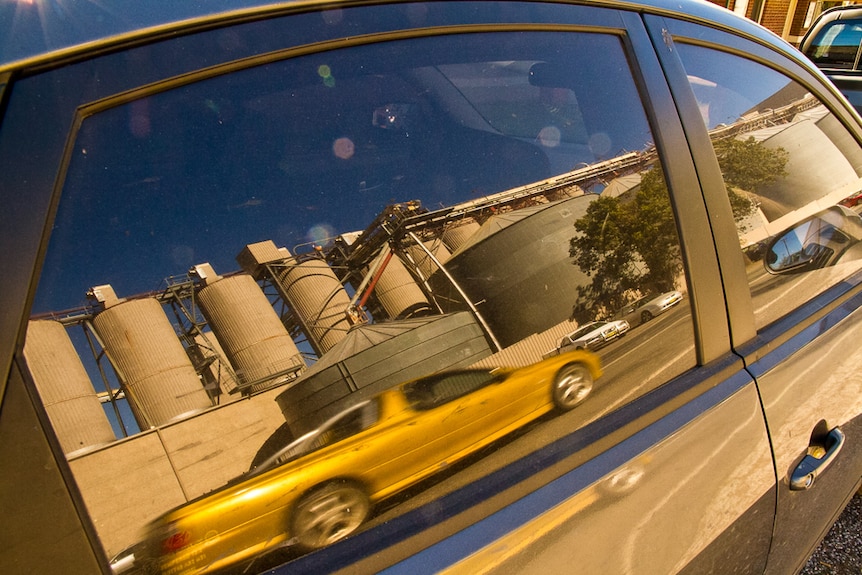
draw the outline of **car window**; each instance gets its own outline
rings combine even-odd
[[[271,456],[265,461],[251,468],[250,472],[258,474],[343,440],[355,435],[373,425],[378,421],[378,405],[376,401],[370,400],[354,405],[323,424],[318,428],[299,438]]]
[[[598,329],[602,327],[606,323],[602,322],[596,322],[588,325],[582,328],[567,336],[568,339],[576,339],[585,335],[590,332]]]
[[[686,273],[670,193],[623,39],[618,34],[526,31],[458,34],[349,42],[215,67],[100,100],[80,109],[25,345],[25,358],[108,554],[134,544],[143,526],[191,500],[201,510],[207,494],[357,403],[431,374],[434,405],[497,380],[456,375],[467,369],[525,368],[530,391],[493,397],[494,417],[471,411],[476,423],[448,431],[445,420],[396,426],[406,407],[388,395],[380,402],[380,418],[394,430],[343,457],[356,457],[379,445],[393,465],[352,464],[337,456],[315,471],[366,474],[370,485],[390,487],[374,470],[407,468],[428,447],[427,465],[436,470],[450,465],[444,447],[458,444],[460,458],[500,426],[542,418],[547,436],[502,444],[483,475],[619,410],[695,367],[697,357]],[[600,349],[560,354],[560,339],[590,322],[610,319],[619,308],[642,297],[676,293],[675,305],[654,306],[626,331],[615,329]],[[461,487],[476,476],[451,472],[424,484],[436,498]],[[409,435],[412,429],[436,429],[446,441]],[[286,522],[263,545],[283,543]],[[69,395],[64,381],[73,375],[82,392]],[[405,496],[395,509],[409,510],[413,498]],[[531,400],[527,414],[512,407]],[[294,470],[301,456],[283,465]],[[309,469],[289,477],[312,477]]]
[[[862,20],[842,19],[831,22],[823,27],[809,45],[806,54],[817,64],[824,67],[842,69],[855,69],[858,65],[859,49],[862,44]]]
[[[415,381],[404,386],[403,391],[408,400],[415,409],[422,410],[431,409],[468,394],[493,383],[501,381],[501,375],[483,370],[470,370],[449,372]]]
[[[801,305],[860,268],[862,220],[859,215],[862,186],[862,150],[849,132],[821,101],[793,79],[755,62],[707,48],[681,43],[679,51],[721,167],[732,208],[755,308],[756,326],[761,328]]]
[[[315,438],[309,445],[309,452],[331,445],[355,435],[377,422],[376,402],[372,401],[349,408],[345,413],[322,425]]]

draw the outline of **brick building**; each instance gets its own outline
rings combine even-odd
[[[796,46],[816,16],[826,9],[843,4],[850,4],[851,2],[820,0],[809,1],[805,0],[710,0],[711,2],[729,9],[759,23]]]

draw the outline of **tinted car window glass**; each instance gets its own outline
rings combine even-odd
[[[448,402],[470,393],[480,388],[501,380],[491,372],[480,370],[472,370],[470,371],[456,371],[421,379],[404,386],[404,394],[408,401],[418,410],[426,410]]]
[[[825,26],[811,42],[807,54],[817,65],[830,68],[847,69],[855,69],[858,65],[859,48],[862,43],[862,21],[841,19],[833,22]]]
[[[356,405],[324,423],[317,429],[301,437],[276,453],[258,465],[252,465],[250,472],[261,473],[319,449],[352,436],[356,434],[377,422],[377,401],[367,401]]]
[[[137,541],[146,524],[176,506],[136,554],[171,569],[214,561],[197,535],[220,531],[226,547],[211,552],[230,564],[294,543],[303,550],[328,545],[359,526],[364,517],[333,534],[315,533],[306,500],[281,499],[275,513],[262,483],[244,492],[242,535],[211,503],[230,505],[244,481],[216,490],[256,462],[274,457],[287,472],[254,474],[253,482],[319,477],[320,483],[279,489],[283,492],[347,501],[364,510],[523,422],[543,418],[544,443],[603,417],[695,366],[693,328],[675,219],[649,123],[618,35],[526,32],[451,35],[350,46],[244,68],[216,69],[82,109],[24,351],[34,380],[46,399],[54,392],[43,352],[60,340],[83,387],[97,389],[104,404],[85,423],[100,436],[80,436],[80,421],[67,427],[59,413],[52,418],[105,548],[112,554]],[[353,439],[320,442],[310,455],[278,460],[278,451],[369,397],[377,397],[375,425],[349,417],[350,433],[364,448],[338,451]],[[399,385],[424,376],[473,368],[513,368],[505,381],[442,376],[441,397],[459,400],[412,410]],[[636,300],[637,313],[615,325],[599,350],[561,351],[563,337],[592,321],[611,319]],[[498,466],[537,449],[526,437],[498,447]],[[430,486],[438,496],[466,484],[466,477],[452,473]],[[354,473],[369,490],[357,494],[354,483],[339,483]],[[352,458],[378,453],[373,465]],[[167,525],[182,533],[165,537]]]
[[[719,160],[733,211],[749,276],[758,327],[762,327],[795,308],[860,267],[862,221],[858,213],[862,187],[862,149],[826,106],[797,82],[770,68],[726,53],[681,43],[680,53]]]

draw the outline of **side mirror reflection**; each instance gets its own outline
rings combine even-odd
[[[804,220],[793,227],[774,237],[767,246],[764,259],[764,266],[770,274],[785,274],[800,273],[833,265],[842,260],[850,260],[862,257],[862,245],[858,245],[862,237],[862,218],[853,210],[841,205],[834,205]]]

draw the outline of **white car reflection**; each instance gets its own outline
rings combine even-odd
[[[564,336],[561,340],[558,347],[558,354],[578,349],[595,350],[600,348],[625,334],[631,328],[626,320],[614,320],[612,321],[599,321],[587,323],[575,331]]]
[[[626,320],[632,326],[645,323],[660,315],[679,303],[683,299],[683,295],[680,291],[674,290],[655,296],[646,296],[634,301],[620,309],[616,314],[615,317]]]

